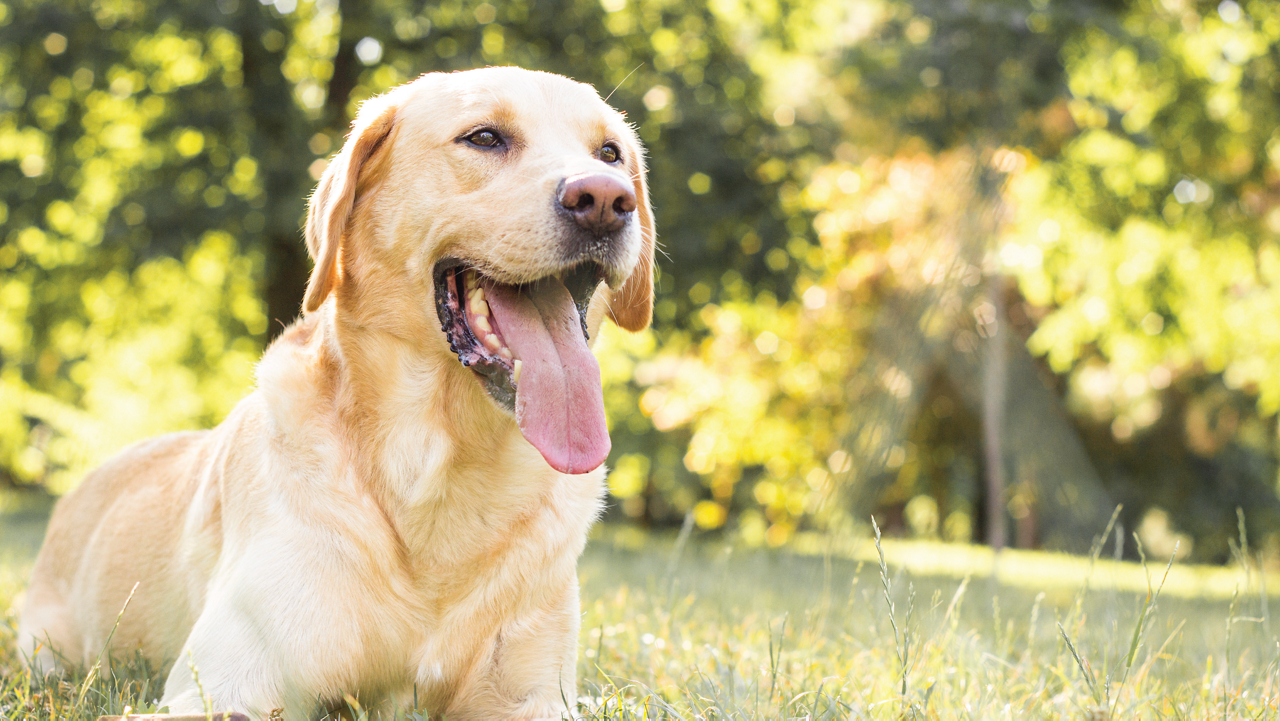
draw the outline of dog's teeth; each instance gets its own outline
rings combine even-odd
[[[520,377],[522,368],[522,364],[521,360],[517,359],[513,362],[512,380],[513,384],[518,384]]]
[[[471,307],[475,315],[480,316],[487,316],[489,312],[488,304],[483,300],[473,300]]]
[[[492,328],[484,314],[478,314],[472,323],[480,330],[485,333],[491,333]]]
[[[505,347],[500,349],[499,353],[502,358],[506,360],[511,360],[513,357],[513,355],[509,349]]]
[[[489,334],[485,336],[484,341],[485,346],[496,352],[503,346],[499,338],[494,334]]]

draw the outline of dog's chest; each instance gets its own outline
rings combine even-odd
[[[466,677],[485,665],[500,644],[504,627],[521,624],[572,593],[576,600],[576,563],[590,526],[598,512],[602,473],[600,477],[568,479],[543,493],[537,502],[508,504],[495,503],[416,514],[417,522],[406,522],[402,531],[406,544],[412,547],[408,584],[412,590],[400,650],[408,651],[409,685],[401,693],[414,693],[428,706],[446,703]]]

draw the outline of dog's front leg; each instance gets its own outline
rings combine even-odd
[[[311,708],[289,708],[282,692],[284,684],[276,660],[268,658],[261,641],[249,621],[233,611],[227,605],[214,602],[206,606],[168,676],[161,705],[168,706],[171,713],[242,712],[254,719],[265,719],[276,709],[284,709],[286,718],[306,718]]]
[[[505,623],[492,643],[491,651],[458,690],[444,715],[449,719],[507,719],[522,721],[537,721],[574,718],[572,711],[577,702],[576,669],[580,612],[577,581],[574,577],[553,605],[526,613]]]

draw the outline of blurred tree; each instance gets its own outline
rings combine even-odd
[[[1277,261],[1280,256],[1280,145],[1276,66],[1280,56],[1280,7],[1267,2],[1196,3],[1166,0],[1134,3],[1122,17],[1122,31],[1105,33],[1091,28],[1074,36],[1062,52],[1071,93],[1068,109],[1079,132],[1045,163],[1031,162],[1010,187],[1017,214],[1002,242],[999,259],[1014,274],[1040,319],[1029,346],[1069,379],[1070,401],[1089,433],[1091,451],[1117,491],[1131,500],[1126,519],[1132,526],[1154,505],[1169,511],[1175,526],[1194,532],[1197,557],[1226,559],[1235,506],[1243,506],[1252,517],[1251,527],[1275,534],[1280,515],[1276,492],[1277,445],[1274,416],[1280,405]]]
[[[1041,384],[1030,358],[1015,357],[1000,382],[1021,384],[1009,392],[1018,404],[1006,424],[1015,447],[997,451],[997,468],[969,452],[984,435],[976,423],[950,431],[964,440],[958,446],[908,442],[932,421],[920,395],[939,373],[955,388],[982,388],[981,363],[968,358],[1008,319],[989,314],[982,279],[1001,272],[988,258],[998,228],[1003,175],[1021,166],[1022,157],[1001,144],[1028,144],[1051,155],[1075,130],[1065,104],[1068,80],[1060,50],[1086,27],[1119,27],[1111,3],[1091,3],[1050,10],[1044,2],[969,4],[922,2],[865,4],[826,31],[827,43],[802,39],[805,19],[817,28],[823,5],[795,6],[783,37],[793,45],[773,69],[763,70],[766,101],[780,126],[808,117],[806,127],[836,128],[839,141],[772,165],[785,180],[778,190],[787,217],[811,223],[818,238],[804,235],[797,223],[784,249],[771,250],[799,273],[792,293],[766,293],[738,274],[724,276],[723,287],[738,289],[728,325],[715,325],[701,312],[709,337],[674,350],[687,361],[667,365],[656,381],[645,362],[636,367],[640,405],[658,426],[692,431],[684,462],[710,493],[693,494],[689,484],[675,484],[664,499],[710,527],[734,519],[730,509],[742,509],[741,529],[754,539],[782,542],[810,519],[826,525],[817,509],[828,504],[820,473],[837,473],[850,492],[833,507],[860,514],[877,507],[896,516],[914,496],[932,485],[957,537],[969,538],[984,515],[972,475],[992,475],[1006,465],[1018,471],[1010,494],[986,492],[995,509],[1007,509],[1019,529],[1030,529],[1029,503],[1048,521],[1037,531],[1019,532],[1026,541],[1075,548],[1110,509],[1070,423]],[[752,336],[765,346],[797,350],[796,364],[810,372],[824,358],[818,397],[787,386],[789,364],[747,363],[752,344],[741,342],[738,318],[758,318]],[[982,414],[982,394],[964,393],[940,400]],[[830,301],[839,311],[820,324],[795,322]],[[853,286],[835,284],[836,277],[857,286],[858,303],[843,305]],[[938,426],[971,421],[974,416],[958,412]],[[620,479],[617,491],[638,490],[641,484]],[[694,362],[714,369],[704,375],[689,367]]]
[[[247,117],[231,98],[243,79],[239,42],[210,5],[169,5],[146,13],[142,7],[70,3],[5,5],[0,16],[0,80],[5,105],[0,123],[0,172],[5,220],[0,265],[4,270],[0,319],[0,464],[12,480],[48,482],[56,491],[66,489],[82,468],[128,440],[163,430],[211,423],[227,412],[248,383],[252,363],[267,325],[259,297],[264,255],[243,249],[234,239],[253,227],[265,201],[244,125]]]
[[[423,72],[508,63],[555,71],[595,84],[633,118],[650,149],[653,198],[662,224],[663,252],[681,271],[663,278],[658,318],[678,330],[691,310],[716,294],[726,259],[752,282],[787,287],[786,261],[773,268],[762,259],[787,237],[774,179],[761,183],[756,166],[788,157],[772,119],[759,115],[760,82],[735,44],[734,27],[704,6],[571,0],[557,3],[462,3],[240,1],[117,4],[68,0],[0,5],[0,85],[4,87],[0,135],[4,236],[0,265],[6,272],[0,303],[0,360],[5,393],[0,405],[0,466],[11,480],[46,482],[65,490],[83,468],[129,440],[167,429],[207,425],[218,420],[247,388],[251,361],[262,345],[296,315],[309,266],[298,232],[309,188],[340,144],[358,101]],[[206,246],[223,255],[215,274],[222,294],[124,317],[125,309],[204,281],[190,265]],[[635,451],[656,445],[651,426],[619,446]],[[126,352],[128,336],[147,346],[122,365],[107,361],[108,354]],[[186,259],[187,275],[153,274],[151,268],[174,268],[173,259]],[[163,291],[148,284],[155,276],[174,286]],[[172,372],[182,381],[156,382]]]

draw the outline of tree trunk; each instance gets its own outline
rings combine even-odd
[[[292,84],[283,76],[282,66],[286,46],[270,51],[264,46],[263,35],[272,31],[285,32],[288,26],[273,16],[269,7],[253,2],[244,2],[240,10],[236,28],[241,43],[243,80],[248,97],[248,110],[257,132],[250,132],[251,151],[258,163],[258,175],[266,196],[262,207],[263,223],[259,245],[265,256],[264,281],[268,320],[268,341],[278,335],[299,313],[310,267],[300,229],[311,180],[304,170],[312,157],[307,145],[311,132],[311,123],[294,101]]]
[[[994,320],[990,325],[991,333],[986,340],[987,350],[983,384],[983,430],[986,472],[986,501],[987,542],[996,551],[1006,546],[1006,532],[1004,500],[1006,486],[1003,441],[1007,382],[1006,361],[1006,339],[1010,332],[1006,322],[1003,279],[998,276],[990,280],[989,301],[994,307]]]

